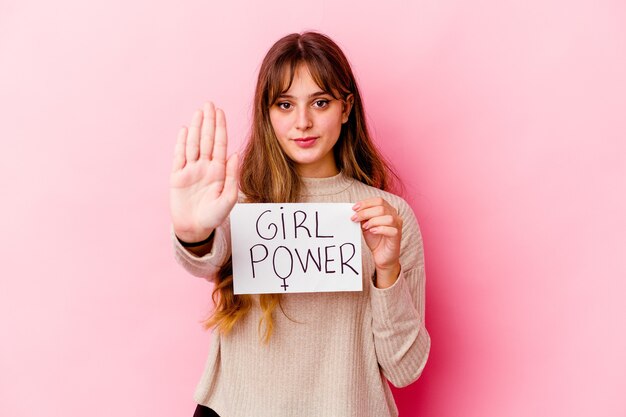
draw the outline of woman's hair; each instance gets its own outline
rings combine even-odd
[[[342,125],[339,139],[333,149],[336,164],[339,170],[346,176],[383,190],[389,190],[398,181],[397,177],[375,146],[368,131],[361,96],[348,61],[338,45],[327,36],[314,32],[287,35],[276,42],[267,53],[260,68],[255,92],[251,133],[243,154],[240,173],[240,187],[246,202],[259,203],[297,202],[300,194],[301,183],[294,164],[282,150],[276,137],[270,119],[269,111],[281,95],[289,89],[299,64],[306,65],[313,79],[323,91],[344,102],[352,93],[353,103],[347,122]],[[232,258],[219,271],[219,280],[213,291],[213,299],[216,305],[213,315],[204,323],[207,328],[215,326],[223,333],[228,333],[237,321],[245,316],[252,306],[251,295],[234,295],[232,281]],[[263,313],[258,327],[264,341],[268,342],[273,330],[272,313],[280,303],[280,294],[262,294],[259,301]]]

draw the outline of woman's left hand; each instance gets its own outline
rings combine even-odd
[[[360,221],[365,241],[372,253],[376,269],[376,286],[381,289],[391,286],[396,281],[400,271],[400,265],[399,261],[402,232],[402,219],[395,208],[382,198],[378,197],[357,202],[353,207],[355,213],[351,219],[356,222]]]

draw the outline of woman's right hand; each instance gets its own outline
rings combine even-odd
[[[197,110],[194,114],[189,129],[182,127],[179,132],[176,145],[172,171],[170,177],[170,209],[175,235],[184,242],[198,242],[204,240],[226,219],[237,200],[238,195],[237,176],[238,157],[236,153],[226,160],[227,150],[227,137],[225,116],[221,109],[215,109],[213,102],[204,103],[203,111]]]

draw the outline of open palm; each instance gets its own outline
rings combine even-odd
[[[213,103],[207,102],[202,109],[195,112],[189,129],[182,127],[178,134],[172,171],[170,177],[170,207],[173,226],[177,236],[184,241],[193,242],[204,240],[220,224],[225,220],[237,200],[237,154],[233,154],[227,161],[227,136],[225,116],[221,109],[215,109]]]

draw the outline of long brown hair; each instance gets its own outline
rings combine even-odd
[[[353,103],[347,122],[342,125],[340,136],[333,150],[337,167],[346,176],[386,191],[399,181],[397,177],[375,146],[368,131],[362,102],[355,78],[348,61],[338,45],[328,37],[316,32],[304,32],[287,35],[276,42],[267,53],[260,68],[255,93],[252,127],[249,139],[244,150],[240,173],[240,187],[246,202],[257,203],[297,202],[301,191],[301,181],[292,162],[282,150],[275,135],[270,119],[269,110],[281,94],[290,88],[298,65],[304,64],[319,87],[336,99],[344,101],[352,93]],[[219,331],[227,334],[239,319],[245,316],[252,306],[251,295],[234,295],[232,283],[232,264],[230,258],[219,272],[219,280],[213,291],[213,299],[216,305],[213,315],[204,323],[206,327],[216,326]],[[272,317],[273,312],[280,303],[280,294],[262,294],[259,299],[262,315],[259,325],[259,331],[263,340],[267,342],[272,334],[274,323]]]

